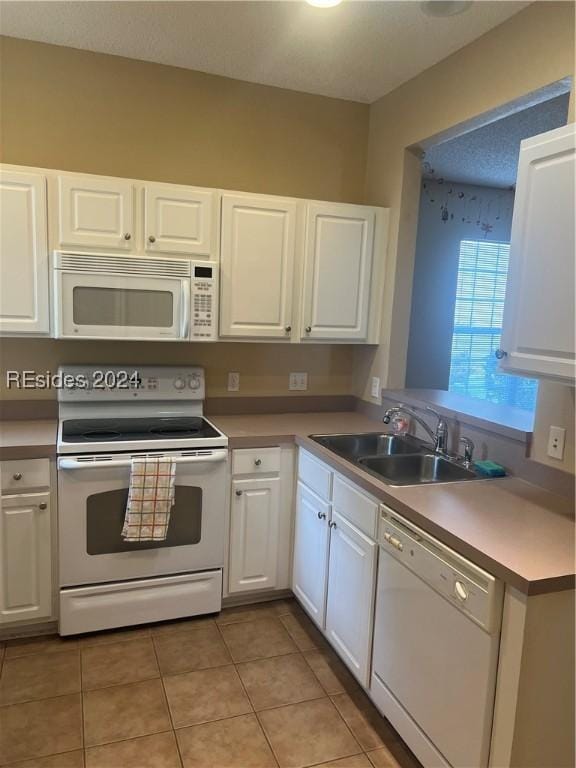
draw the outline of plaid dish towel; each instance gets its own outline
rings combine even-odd
[[[147,458],[132,458],[129,491],[122,537],[126,541],[137,542],[166,539],[171,510],[175,497],[175,462],[170,458],[151,457]]]

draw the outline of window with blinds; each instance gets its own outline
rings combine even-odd
[[[455,307],[449,383],[449,390],[463,395],[533,411],[535,407],[537,388],[537,380],[498,373],[494,352],[500,345],[503,311],[510,250],[510,244],[490,241],[462,240],[460,244],[458,277]]]

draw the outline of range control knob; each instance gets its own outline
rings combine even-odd
[[[462,602],[467,600],[468,595],[468,591],[465,584],[457,579],[454,586],[454,591],[456,598]]]
[[[175,389],[179,391],[183,390],[186,386],[186,381],[181,377],[176,377],[173,382],[173,385]]]
[[[188,385],[191,390],[197,390],[201,387],[201,382],[200,378],[198,374],[192,374],[189,378]]]

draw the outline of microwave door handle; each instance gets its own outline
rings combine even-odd
[[[183,308],[182,315],[182,327],[181,331],[183,339],[189,339],[190,335],[190,308],[192,287],[191,282],[187,280],[183,280],[182,285],[182,304]]]
[[[100,469],[126,467],[131,467],[131,459],[123,459],[103,460],[89,461],[62,457],[58,459],[58,469]],[[173,461],[179,465],[222,462],[227,458],[227,450],[221,450],[210,455],[200,456],[196,456],[174,457]]]

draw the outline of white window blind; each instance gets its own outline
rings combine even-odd
[[[449,386],[450,391],[500,404],[505,404],[534,411],[537,391],[537,380],[498,373],[494,352],[500,345],[503,311],[509,260],[510,244],[490,241],[462,240],[460,244],[459,264],[454,319]]]

